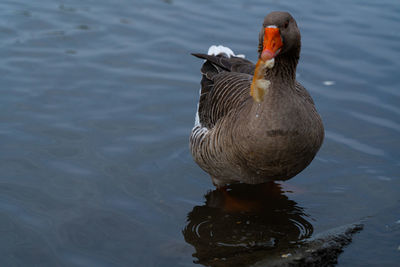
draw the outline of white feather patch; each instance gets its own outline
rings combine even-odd
[[[241,54],[235,55],[235,53],[229,48],[221,45],[215,46],[217,45],[212,45],[208,50],[208,55],[218,55],[222,53],[226,54],[229,58],[232,56],[243,58],[245,58],[245,55]]]
[[[199,102],[197,105],[197,111],[195,117],[195,122],[194,126],[192,130],[192,135],[193,139],[197,139],[198,138],[202,139],[208,132],[208,130],[207,128],[202,126],[200,122],[199,115]],[[200,87],[199,94],[200,96],[201,94],[201,89]]]
[[[199,119],[199,113],[198,112],[199,104],[197,104],[197,111],[195,117],[195,122],[194,126],[197,127],[195,126],[200,126],[201,128],[201,125]]]
[[[197,106],[197,110],[195,118],[195,123],[193,128],[192,129],[192,134],[191,134],[193,139],[200,139],[204,138],[205,134],[206,136],[208,132],[208,129],[207,128],[202,126],[199,120],[199,115],[198,111],[199,103]]]
[[[198,126],[201,127],[202,127],[199,120],[199,112],[198,114],[199,106],[199,102],[197,105],[197,111],[195,117],[195,122],[194,127]],[[199,94],[199,99],[201,95],[201,89],[200,87]],[[199,100],[200,102],[200,99]]]

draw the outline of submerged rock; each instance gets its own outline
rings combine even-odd
[[[289,251],[290,253],[281,255],[281,257],[269,258],[258,262],[253,266],[332,266],[337,263],[337,259],[340,253],[343,252],[343,248],[352,242],[352,236],[363,229],[363,224],[350,224],[333,229],[317,235],[314,237],[307,240],[300,248]]]

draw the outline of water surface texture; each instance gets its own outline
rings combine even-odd
[[[5,1],[0,2],[0,143],[0,266],[189,266],[219,262],[253,264],[270,253],[283,253],[294,246],[301,246],[303,240],[329,229],[362,220],[366,226],[339,258],[339,266],[367,265],[395,266],[400,260],[400,49],[400,5],[397,0],[377,1],[285,1],[235,0],[227,2],[213,0],[83,1]],[[190,52],[206,52],[211,44],[224,44],[255,62],[259,30],[264,16],[272,10],[287,10],[295,17],[302,33],[302,52],[297,76],[313,97],[326,127],[326,137],[320,152],[309,167],[290,181],[260,188],[238,186],[225,193],[214,191],[210,178],[193,162],[188,149],[188,136],[193,125],[199,86],[201,61],[191,56]]]

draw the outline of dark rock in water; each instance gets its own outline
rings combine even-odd
[[[268,258],[257,263],[253,266],[332,266],[337,263],[337,259],[340,253],[343,252],[343,247],[347,246],[352,240],[352,236],[363,229],[363,224],[350,224],[330,230],[315,236],[315,237],[308,240],[298,249],[291,251],[287,251],[290,253],[281,255],[280,258],[273,258],[275,259]]]

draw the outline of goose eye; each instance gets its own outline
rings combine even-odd
[[[289,23],[288,20],[286,23],[285,21],[284,28],[286,29],[288,27]]]

